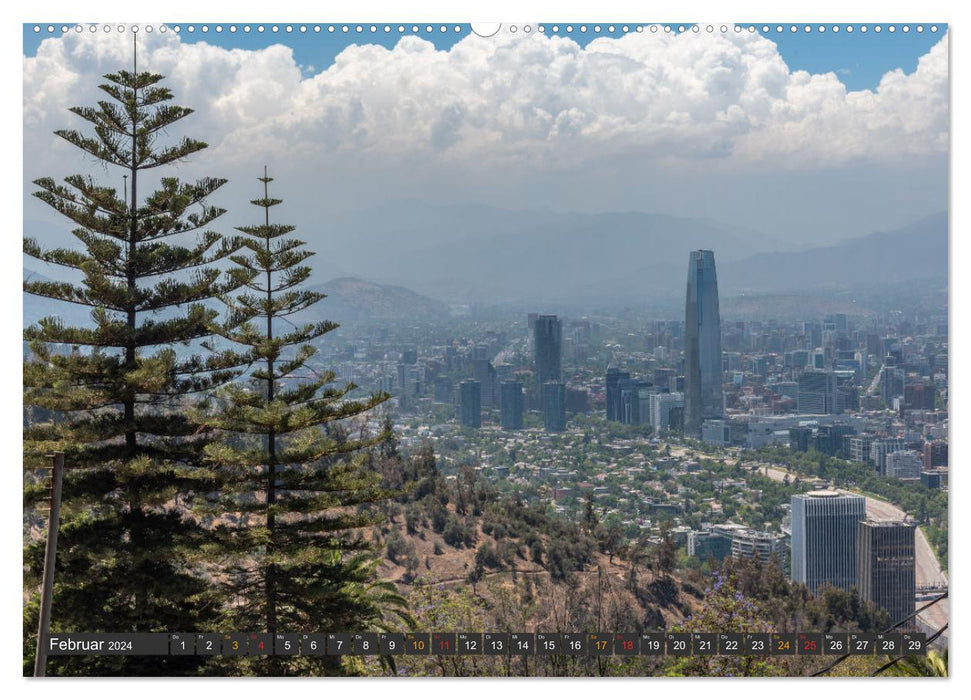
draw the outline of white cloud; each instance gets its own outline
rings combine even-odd
[[[446,164],[529,164],[537,169],[555,169],[618,156],[680,161],[714,157],[763,163],[784,157],[785,167],[832,165],[861,159],[892,160],[947,151],[948,142],[948,81],[946,36],[921,60],[915,73],[888,72],[874,91],[847,92],[835,73],[820,75],[789,71],[774,43],[758,34],[631,34],[619,39],[599,38],[582,47],[566,37],[500,34],[487,40],[471,35],[447,51],[436,51],[430,42],[406,36],[391,50],[375,45],[349,46],[326,71],[305,78],[290,49],[281,45],[253,51],[182,42],[173,34],[140,35],[139,67],[165,74],[180,103],[198,110],[188,130],[215,147],[208,156],[229,164],[283,149],[289,158],[308,163],[322,155],[385,164],[418,159]],[[24,60],[24,117],[26,148],[49,153],[52,130],[73,123],[66,106],[91,103],[101,74],[127,66],[130,59],[130,36],[87,32],[43,41],[36,56]]]

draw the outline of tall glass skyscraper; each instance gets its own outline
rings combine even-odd
[[[915,536],[916,527],[914,523],[899,521],[876,521],[866,520],[858,523],[857,536],[857,585],[862,600],[873,602],[888,612],[892,623],[898,623],[911,615],[915,608],[916,579]],[[906,627],[913,628],[914,620]]]
[[[562,334],[562,324],[556,315],[538,315],[533,324],[534,338],[535,370],[536,386],[541,388],[546,382],[561,381]]]
[[[546,432],[558,432],[566,430],[565,393],[565,384],[561,382],[546,382],[542,387],[542,398],[544,422]]]
[[[791,578],[794,582],[805,583],[814,594],[825,581],[837,588],[848,590],[857,583],[857,533],[858,523],[866,518],[865,500],[863,496],[844,494],[833,491],[812,491],[805,494],[794,495],[791,499]]]
[[[480,382],[473,380],[465,380],[459,383],[460,391],[460,408],[461,424],[465,427],[469,427],[476,428],[481,427],[481,386]]]
[[[500,403],[501,427],[505,430],[518,430],[523,428],[524,403],[523,398],[523,384],[518,381],[505,381],[500,384]]]
[[[702,422],[706,419],[715,419],[724,417],[724,401],[722,387],[722,360],[718,293],[714,254],[709,249],[690,252],[685,309],[685,401],[684,428],[687,433],[700,434]]]

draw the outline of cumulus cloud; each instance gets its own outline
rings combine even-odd
[[[211,155],[230,163],[255,152],[273,152],[309,162],[323,155],[384,163],[418,159],[449,164],[530,163],[533,168],[556,169],[614,157],[688,161],[713,158],[760,162],[775,160],[792,167],[828,165],[863,159],[882,161],[945,152],[948,146],[948,40],[946,35],[920,61],[915,73],[886,73],[876,90],[848,92],[835,73],[819,75],[789,70],[772,41],[756,33],[697,34],[633,33],[619,39],[599,38],[582,47],[568,37],[502,34],[486,39],[470,35],[445,52],[416,36],[403,37],[392,50],[369,44],[348,46],[325,71],[310,75],[297,64],[290,48],[278,44],[261,50],[227,49],[157,33],[140,35],[140,67],[165,74],[180,103],[198,110],[191,127],[215,148]],[[129,65],[131,36],[87,32],[43,41],[35,57],[24,58],[24,147],[43,153],[52,151],[51,131],[69,124],[65,107],[95,100],[98,75]]]

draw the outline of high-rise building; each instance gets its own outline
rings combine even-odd
[[[881,370],[880,381],[880,395],[883,402],[888,408],[892,406],[893,399],[904,395],[905,375],[904,371],[889,365],[885,365]]]
[[[453,400],[452,384],[448,377],[441,376],[434,378],[434,403],[451,403]]]
[[[561,382],[547,382],[542,385],[542,399],[544,422],[546,432],[559,432],[566,429],[566,407],[565,384]]]
[[[481,384],[481,400],[483,408],[491,408],[496,405],[497,395],[497,373],[491,362],[487,359],[483,358],[474,358],[472,361],[472,370],[473,378]]]
[[[541,387],[547,382],[561,380],[562,332],[562,323],[555,315],[538,315],[533,324],[534,333],[535,378],[537,387]]]
[[[813,444],[816,450],[827,455],[834,456],[843,451],[844,445],[848,436],[855,434],[855,429],[852,425],[838,424],[822,425],[817,429]]]
[[[664,430],[677,429],[679,420],[675,413],[685,408],[685,399],[683,393],[657,393],[650,396],[651,407],[650,414],[653,429],[656,434]]]
[[[923,446],[923,451],[924,469],[930,469],[941,466],[948,466],[948,443],[944,441],[933,441],[929,442],[925,442]]]
[[[620,410],[616,419],[622,423],[632,425],[636,425],[649,422],[649,401],[652,385],[648,380],[622,379],[619,384],[620,402]]]
[[[709,249],[690,252],[685,309],[685,385],[684,428],[687,433],[700,434],[702,422],[706,419],[715,419],[724,417],[724,399],[722,387],[722,367],[721,334],[718,294],[714,254]]]
[[[837,377],[834,372],[826,370],[810,370],[799,374],[797,394],[797,409],[799,413],[810,414],[834,414],[843,412],[837,400]]]
[[[621,383],[630,379],[630,373],[622,371],[616,368],[608,367],[606,375],[605,388],[606,416],[607,420],[614,421],[620,421],[622,409],[621,400]]]
[[[470,427],[477,428],[481,426],[481,386],[479,382],[474,380],[465,380],[459,383],[460,393],[460,404],[461,424],[466,427]]]
[[[789,429],[789,443],[791,450],[796,451],[807,452],[812,442],[813,431],[812,427],[801,426],[797,427],[793,427]]]
[[[911,382],[904,385],[904,408],[912,410],[934,410],[935,406],[935,393],[933,385],[929,385],[922,382]]]
[[[843,494],[833,491],[812,491],[805,494],[793,495],[791,501],[791,577],[794,582],[805,583],[814,594],[824,582],[843,590],[849,590],[856,582],[856,559],[857,523],[865,518],[865,497]]]
[[[501,427],[505,430],[515,430],[522,429],[524,405],[523,396],[523,383],[516,381],[505,381],[500,384],[500,413]]]
[[[848,438],[847,442],[849,459],[860,462],[870,462],[870,452],[873,441],[872,435],[859,435]]]
[[[914,613],[916,589],[915,524],[901,521],[882,521],[862,520],[857,527],[857,586],[862,600],[872,602],[889,613],[892,624],[896,624]]]
[[[898,451],[887,454],[885,458],[885,468],[884,472],[887,477],[901,479],[919,479],[923,462],[921,454],[913,450],[898,450]]]
[[[870,448],[870,460],[874,465],[878,474],[882,475],[886,475],[887,458],[888,455],[906,448],[905,441],[901,438],[880,438],[872,441]]]

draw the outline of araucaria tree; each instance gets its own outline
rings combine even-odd
[[[260,223],[236,229],[244,234],[243,249],[230,258],[235,265],[228,273],[239,292],[222,297],[228,312],[214,330],[250,361],[249,378],[224,386],[209,406],[196,415],[202,426],[222,432],[224,439],[205,448],[216,467],[224,523],[216,531],[226,557],[224,575],[233,603],[227,610],[227,623],[235,629],[277,631],[381,629],[395,617],[408,619],[404,601],[390,584],[377,581],[371,544],[360,535],[360,528],[373,524],[378,516],[370,505],[391,495],[380,488],[378,474],[366,467],[369,453],[386,435],[351,437],[340,421],[364,414],[389,398],[382,393],[355,400],[349,397],[355,385],[336,386],[334,372],[315,368],[310,363],[317,351],[312,342],[338,326],[330,321],[302,321],[325,295],[302,287],[312,271],[304,262],[314,254],[289,235],[296,227],[270,222],[270,212],[283,201],[269,196],[270,177],[264,172],[262,197],[251,202],[261,210]],[[297,671],[277,659],[261,671],[275,673]]]
[[[88,175],[72,175],[59,184],[49,177],[36,180],[36,196],[73,224],[74,245],[49,249],[25,236],[24,253],[40,261],[66,269],[53,281],[25,281],[24,292],[90,308],[90,323],[73,328],[50,316],[24,330],[31,352],[24,365],[24,405],[45,418],[24,428],[26,509],[46,495],[29,474],[50,451],[65,451],[66,471],[51,631],[189,631],[206,628],[219,606],[197,556],[206,535],[190,508],[191,494],[212,489],[202,451],[207,436],[186,418],[185,406],[194,396],[231,377],[232,356],[194,356],[193,341],[207,335],[216,312],[204,303],[229,288],[212,264],[236,250],[235,243],[206,228],[224,211],[205,202],[226,181],[209,177],[190,183],[155,173],[204,149],[207,144],[193,139],[169,140],[163,135],[193,110],[170,104],[173,94],[159,83],[163,76],[134,69],[104,76],[103,99],[94,107],[76,107],[69,110],[94,128],[91,134],[66,129],[55,133],[98,161],[112,179],[101,185]],[[186,673],[199,663],[190,657],[109,657],[51,657],[48,673],[153,674]],[[27,544],[25,586],[35,591],[43,559],[43,541]],[[37,611],[36,599],[25,605],[25,667],[30,668]],[[147,178],[158,186],[145,197]]]

